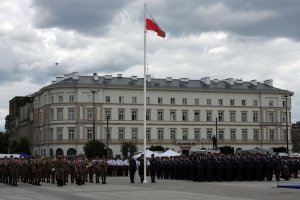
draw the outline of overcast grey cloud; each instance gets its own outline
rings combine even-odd
[[[138,0],[33,0],[0,0],[0,93],[0,130],[4,130],[4,120],[8,112],[8,101],[16,96],[29,95],[48,84],[58,76],[71,73],[75,71],[82,75],[92,75],[93,71],[101,75],[110,74],[114,75],[121,73],[125,76],[143,76],[143,12],[145,1],[155,19],[167,34],[166,38],[157,37],[155,33],[148,31],[147,36],[147,50],[148,70],[151,75],[158,78],[168,77],[198,79],[208,76],[212,78],[225,79],[230,77],[247,81],[255,79],[261,82],[267,79],[273,79],[275,87],[295,92],[292,102],[292,122],[300,120],[300,84],[297,79],[300,75],[300,28],[299,24],[300,14],[300,0],[253,0],[249,1],[233,0],[190,0],[186,1],[178,0],[150,0],[146,1]]]

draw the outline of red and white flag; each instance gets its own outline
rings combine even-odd
[[[147,12],[149,16],[146,17],[146,30],[150,30],[156,32],[158,36],[163,37],[163,39],[166,35],[164,31],[162,30],[158,24],[154,19],[148,10],[147,11]]]

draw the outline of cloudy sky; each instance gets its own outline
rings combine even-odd
[[[16,96],[28,95],[47,85],[58,76],[76,71],[81,75],[92,75],[93,71],[101,75],[109,74],[116,75],[121,72],[124,76],[136,75],[143,78],[143,19],[145,3],[161,27],[167,34],[166,38],[157,37],[154,32],[147,32],[148,73],[157,78],[165,77],[199,79],[208,76],[212,79],[241,78],[246,82],[255,79],[260,82],[269,79],[273,79],[275,87],[291,91],[295,93],[292,100],[292,122],[300,121],[300,46],[300,0],[253,0],[249,1],[233,0],[147,0],[38,0],[0,0],[0,131],[4,129],[5,117],[8,113],[9,100]]]

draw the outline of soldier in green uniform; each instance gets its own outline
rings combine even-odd
[[[65,163],[61,156],[58,156],[58,158],[55,163],[55,170],[56,174],[57,186],[63,186],[64,180],[64,173]]]
[[[108,164],[107,160],[106,160],[104,155],[103,154],[102,159],[100,164],[100,168],[101,176],[102,184],[106,184],[106,180],[107,172]]]

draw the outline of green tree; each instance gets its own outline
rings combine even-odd
[[[13,141],[12,145],[10,147],[11,153],[18,153],[22,152],[26,153],[30,155],[31,154],[29,141],[27,137],[22,137],[18,140],[20,141]]]
[[[234,152],[234,148],[230,146],[222,146],[224,147],[220,147],[220,153],[223,154],[233,154]]]
[[[280,147],[274,147],[270,149],[273,149],[273,152],[276,153],[277,152],[278,153],[287,152],[286,149],[286,147],[282,146]]]
[[[157,146],[153,146],[153,145],[148,149],[151,151],[159,151],[164,152],[164,147],[160,146],[162,145]]]
[[[105,144],[101,141],[96,140],[92,140],[88,142],[87,142],[83,148],[85,153],[86,157],[90,159],[91,158],[95,158],[96,156],[100,156],[105,155]]]
[[[8,153],[9,143],[9,135],[3,132],[0,132],[0,153]]]
[[[130,156],[132,156],[135,151],[136,153],[138,149],[136,145],[133,141],[128,141],[130,142],[123,142],[121,145],[120,151],[121,151],[123,157],[127,157],[128,155],[128,151],[130,152]]]

